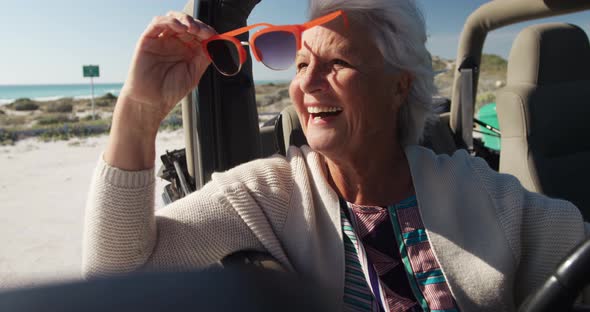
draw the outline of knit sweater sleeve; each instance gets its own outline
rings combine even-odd
[[[571,203],[564,200],[550,198],[540,194],[527,191],[514,176],[497,173],[488,167],[484,160],[480,158],[473,158],[472,165],[492,199],[495,206],[498,221],[513,252],[517,266],[517,272],[514,283],[516,305],[518,306],[529,294],[544,282],[568,253],[573,248],[584,238],[584,224],[580,211]]]
[[[183,270],[199,268],[214,264],[227,255],[238,250],[264,250],[263,245],[246,223],[243,216],[238,213],[235,206],[241,206],[242,210],[251,208],[260,210],[258,197],[266,197],[256,190],[251,190],[231,172],[219,175],[200,190],[155,212],[154,207],[154,169],[132,172],[109,166],[101,157],[95,171],[87,202],[83,248],[83,272],[88,277],[107,275],[138,270]],[[238,169],[243,175],[247,175],[248,169]]]

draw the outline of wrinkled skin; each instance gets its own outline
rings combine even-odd
[[[342,23],[335,21],[326,26],[314,27],[304,32],[302,38],[302,48],[298,53],[296,63],[297,73],[290,86],[290,95],[296,109],[309,145],[326,157],[332,185],[346,199],[352,202],[368,204],[388,204],[412,191],[409,170],[399,140],[397,117],[401,106],[405,104],[411,82],[409,74],[391,69],[386,66],[382,56],[365,29],[359,25],[351,24],[348,28]],[[310,106],[341,109],[339,115],[318,119],[307,111]],[[400,184],[390,181],[394,176]]]

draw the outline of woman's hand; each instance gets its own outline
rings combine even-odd
[[[114,113],[109,142],[104,154],[104,160],[112,166],[127,170],[138,170],[152,168],[155,157],[155,138],[161,122],[178,102],[190,91],[197,86],[200,79],[210,62],[202,48],[201,42],[216,33],[211,27],[183,13],[170,11],[166,16],[156,17],[146,29],[137,44],[127,79],[120,93]]]
[[[171,12],[164,16],[156,16],[144,32],[137,44],[127,79],[120,95],[143,107],[142,112],[152,114],[154,119],[152,127],[159,127],[159,123],[164,119],[169,112],[186,94],[197,86],[200,79],[210,62],[202,48],[201,42],[215,34],[214,29],[182,12]]]

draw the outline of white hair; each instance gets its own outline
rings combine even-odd
[[[413,79],[407,102],[400,109],[398,120],[398,126],[400,130],[400,140],[403,145],[417,144],[422,140],[425,126],[437,118],[433,108],[432,96],[436,89],[434,84],[431,55],[427,50],[425,45],[427,37],[424,19],[414,0],[309,0],[309,18],[313,19],[337,10],[344,10],[351,21],[365,26],[372,36],[386,63],[394,68],[410,73]]]

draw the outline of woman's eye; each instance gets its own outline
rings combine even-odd
[[[334,59],[332,62],[334,65],[342,67],[347,67],[351,66],[345,61],[340,59]]]
[[[302,63],[298,63],[296,67],[298,72],[306,68],[308,64],[306,63],[300,62]]]

